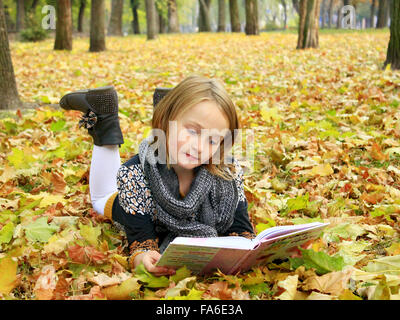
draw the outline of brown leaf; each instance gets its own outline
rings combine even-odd
[[[339,296],[347,287],[348,282],[352,273],[352,269],[347,269],[349,270],[336,272],[331,272],[321,276],[316,275],[308,278],[303,282],[302,288],[305,290],[316,290],[320,292],[334,295]]]
[[[87,264],[91,262],[99,264],[104,262],[106,260],[107,256],[103,253],[90,246],[84,247],[80,246],[76,244],[77,245],[70,246],[68,249],[68,254],[72,261],[78,263],[83,264]]]
[[[89,293],[89,294],[80,295],[72,296],[69,297],[65,300],[87,300],[102,299],[106,298],[104,294],[104,293],[101,292],[101,288],[99,286],[96,286],[92,287]]]
[[[53,193],[56,194],[64,194],[65,192],[65,188],[67,184],[64,179],[64,177],[62,173],[55,171],[52,173],[51,180],[51,181],[53,185]]]

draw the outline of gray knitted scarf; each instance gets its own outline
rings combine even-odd
[[[151,135],[142,141],[139,146],[139,158],[155,204],[156,212],[153,218],[156,226],[156,232],[168,232],[159,247],[161,254],[175,237],[179,236],[186,237],[213,237],[223,233],[232,225],[238,198],[238,191],[234,180],[229,181],[212,174],[202,165],[194,169],[195,177],[191,184],[189,193],[182,199],[180,198],[178,178],[173,168],[168,169],[166,164],[161,162],[153,143],[154,139]]]

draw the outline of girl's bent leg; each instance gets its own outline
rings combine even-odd
[[[90,196],[93,207],[98,214],[104,214],[104,206],[109,197],[110,196],[117,191],[117,172],[120,166],[120,162],[119,145],[108,145],[100,146],[94,145],[93,148],[91,163],[89,179]]]

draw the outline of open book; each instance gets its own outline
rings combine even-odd
[[[168,246],[155,266],[164,266],[174,268],[178,268],[185,265],[196,274],[203,274],[212,272],[219,268],[224,274],[232,274],[242,271],[248,270],[252,267],[261,264],[265,264],[279,258],[286,258],[302,244],[310,240],[318,238],[321,234],[322,229],[326,227],[329,223],[314,222],[306,224],[273,227],[260,232],[253,240],[238,236],[214,237],[204,238],[176,237]]]

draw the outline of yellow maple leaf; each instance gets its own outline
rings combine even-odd
[[[328,176],[334,172],[330,164],[328,163],[324,164],[320,164],[316,166],[309,170],[308,170],[307,174],[313,176],[319,175],[320,176]]]
[[[1,273],[0,282],[0,293],[4,294],[8,294],[16,287],[17,283],[17,270],[18,262],[13,259],[9,257],[5,257],[5,258],[0,259],[0,275]]]

